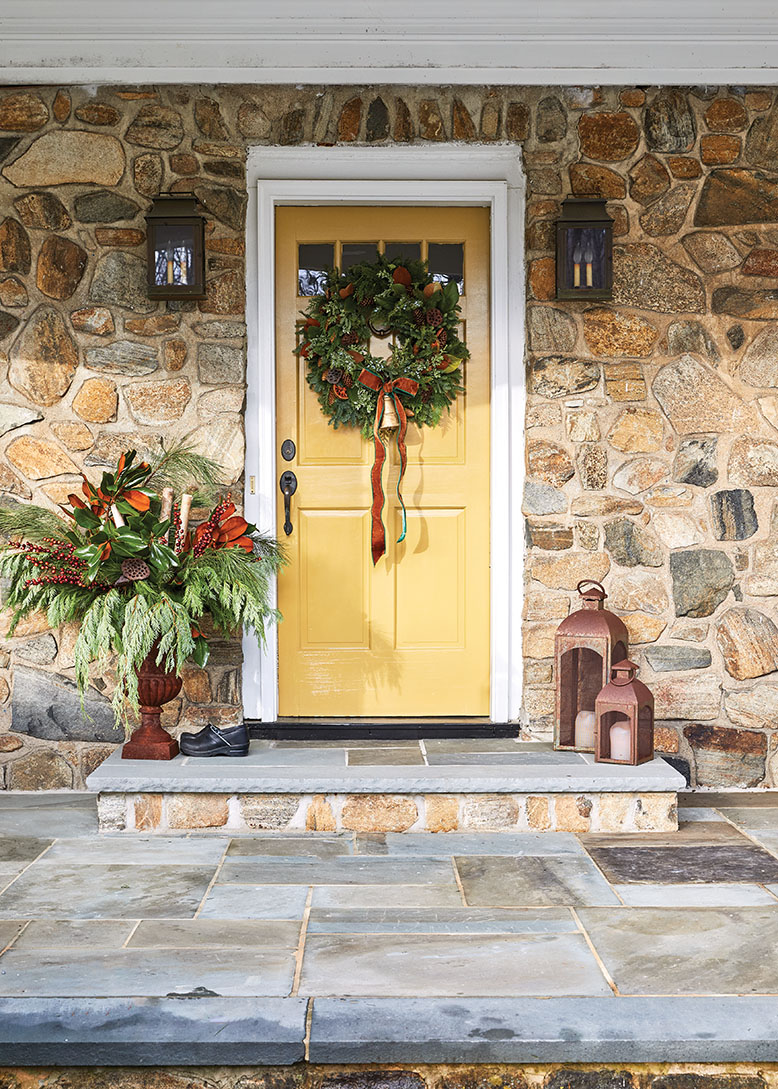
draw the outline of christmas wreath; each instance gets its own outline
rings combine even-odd
[[[435,426],[462,390],[461,367],[470,354],[458,334],[459,294],[456,282],[436,283],[424,261],[392,261],[381,255],[373,262],[357,263],[344,272],[332,268],[326,273],[323,293],[312,298],[299,324],[296,353],[306,361],[306,378],[333,427],[358,427],[366,438],[374,436],[376,457],[372,475],[373,493],[372,551],[374,564],[384,552],[382,469],[385,458],[384,433],[388,427],[396,427],[400,464],[397,492],[402,510],[401,542],[405,537],[406,516],[400,488],[406,464],[405,438],[408,417],[420,426]],[[392,338],[388,358],[370,354],[371,338]]]

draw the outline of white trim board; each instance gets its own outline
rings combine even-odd
[[[446,0],[445,5],[422,7],[414,0],[314,0],[230,0],[229,5],[207,0],[136,0],[130,5],[111,0],[4,0],[0,10],[0,83],[249,83],[544,84],[769,83],[778,81],[778,11],[773,0],[653,0],[650,6],[634,0],[602,0],[586,6],[575,0],[480,0]]]
[[[465,147],[450,146],[425,148],[254,148],[247,162],[248,191],[247,268],[248,382],[246,418],[246,480],[256,479],[256,494],[247,487],[244,504],[247,517],[265,531],[276,532],[277,447],[275,421],[274,214],[277,205],[306,203],[478,205],[491,207],[491,720],[497,722],[518,720],[521,703],[521,624],[524,539],[521,511],[524,471],[524,271],[523,250],[524,184],[519,151],[515,146]],[[278,714],[278,655],[276,630],[269,630],[266,649],[260,651],[251,637],[244,640],[243,699],[246,718],[275,722]]]

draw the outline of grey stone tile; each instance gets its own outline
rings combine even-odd
[[[70,867],[76,865],[121,865],[160,866],[164,865],[209,866],[216,868],[229,844],[228,838],[140,835],[57,840],[37,865]]]
[[[710,822],[717,821],[721,822],[725,820],[720,812],[713,808],[705,807],[679,806],[678,811],[678,818],[679,824],[697,821]]]
[[[48,867],[33,866],[20,876],[14,884],[0,895],[0,918],[62,917],[64,911],[71,918],[112,918],[116,919],[150,917],[187,918],[192,917],[204,895],[213,875],[213,868],[174,866],[145,867],[110,865],[95,865],[87,867],[75,866]]]
[[[218,883],[341,885],[339,884],[382,884],[447,885],[454,881],[451,864],[443,860],[358,857],[340,857],[326,860],[270,859],[265,860],[237,859],[233,857],[226,861],[219,874]]]
[[[15,998],[0,1000],[0,1048],[5,1062],[13,1065],[106,1066],[150,1066],[226,1064],[239,1066],[292,1064],[303,1059],[307,1000],[295,998],[198,998],[197,1002],[179,999]]]
[[[194,767],[234,767],[237,763],[244,767],[298,767],[313,768],[321,766],[340,767],[346,764],[346,751],[344,747],[327,749],[307,747],[297,749],[264,749],[256,750],[251,747],[247,756],[242,758],[228,757],[186,757],[186,766],[190,769]]]
[[[0,836],[0,863],[31,862],[41,854],[53,842],[53,838],[43,839],[34,837],[12,836]],[[0,819],[3,812],[0,811]]]
[[[778,807],[763,808],[747,807],[729,808],[723,811],[726,817],[737,825],[748,830],[778,831]]]
[[[254,859],[273,856],[314,858],[325,859],[354,853],[353,836],[349,834],[311,833],[291,835],[273,834],[248,836],[232,839],[227,852],[227,858],[249,858]]]
[[[275,920],[301,920],[303,915],[310,887],[303,885],[217,885],[210,891],[199,914],[198,919],[241,920],[252,919]]]
[[[2,958],[3,972],[0,976],[0,996],[68,997],[115,997],[189,995],[197,996],[209,992],[214,996],[285,995],[290,991],[294,975],[294,960],[291,953],[260,951],[245,947],[239,956],[221,949],[199,947],[196,952],[185,949],[155,950],[152,957],[146,949],[125,949],[102,951],[72,950],[9,951]]]
[[[271,948],[293,951],[298,944],[301,926],[300,921],[269,921],[251,920],[229,921],[200,917],[194,920],[172,921],[142,921],[133,934],[127,948],[179,949],[224,948],[232,949],[253,948]]]
[[[6,886],[30,864],[21,862],[14,863],[10,862],[0,862],[0,889]]]
[[[488,993],[496,996],[541,995],[604,995],[610,990],[581,934],[502,936],[468,935],[466,943],[457,935],[412,934],[398,935],[369,934],[365,935],[312,935],[307,938],[299,993],[308,995],[431,996],[474,996]]]
[[[368,1063],[381,1065],[401,1063],[608,1063],[655,1062],[659,1054],[664,1062],[769,1062],[778,1059],[778,999],[757,997],[717,998],[608,998],[488,998],[463,1000],[411,998],[315,999],[313,1006],[309,1062],[329,1064]],[[559,1080],[566,1085],[622,1084],[622,1078],[608,1073],[605,1080],[596,1072]]]
[[[679,805],[692,807],[701,806],[713,807],[717,809],[726,809],[734,807],[752,807],[759,808],[778,807],[778,791],[762,790],[756,791],[711,792],[707,791],[680,791],[679,796]]]
[[[566,909],[509,910],[460,908],[389,908],[368,910],[360,909],[319,909],[313,906],[309,919],[307,933],[384,933],[479,934],[565,933],[577,931],[577,927],[570,911]]]
[[[423,764],[424,762],[419,746],[399,746],[388,748],[377,746],[370,748],[351,748],[347,749],[349,765],[357,766]]]
[[[539,856],[563,856],[568,855],[585,857],[585,851],[576,837],[569,833],[512,833],[484,834],[451,832],[453,833],[389,833],[379,837],[357,836],[357,853],[361,855],[388,855],[398,857],[446,857],[472,854],[516,857],[528,855]]]
[[[376,909],[388,908],[455,907],[462,906],[461,894],[454,881],[452,872],[451,884],[447,886],[437,885],[335,885],[314,887],[311,906],[318,908]]]
[[[685,847],[693,844],[703,846],[723,845],[752,847],[753,843],[742,832],[725,821],[693,821],[680,824],[677,831],[664,833],[656,832],[611,834],[607,833],[581,834],[577,837],[587,850],[591,848],[614,847],[629,849],[643,847],[650,848],[677,847]]]
[[[457,857],[456,861],[468,906],[537,907],[552,906],[614,905],[620,902],[592,862],[585,858],[521,857],[516,859],[484,856]]]
[[[729,907],[778,905],[778,901],[758,884],[715,884],[665,885],[661,884],[636,884],[614,885],[614,889],[627,906],[648,907]]]
[[[545,752],[511,751],[507,752],[494,752],[456,753],[436,752],[427,754],[428,765],[468,765],[491,764],[518,765],[551,765],[555,767],[562,765],[579,765],[585,762],[580,754],[572,752],[556,752],[552,754]]]
[[[92,950],[99,949],[118,949],[122,947],[136,925],[134,921],[103,920],[32,919],[14,946],[22,950],[44,949],[67,950],[85,948]],[[63,912],[67,909],[63,906]]]
[[[778,831],[769,831],[765,829],[752,829],[747,832],[753,840],[755,840],[763,847],[773,855],[778,855]]]
[[[771,954],[778,943],[778,907],[684,909],[666,908],[634,908],[618,911],[588,907],[579,911],[580,919],[621,994],[694,994],[741,995],[778,992],[778,958]]]
[[[0,922],[0,951],[2,951],[9,943],[15,939],[25,925],[25,921],[13,921],[9,920]]]
[[[36,793],[12,794],[0,791],[0,836],[26,836],[47,839],[57,830],[67,830],[68,836],[83,836],[97,833],[98,827],[95,794],[65,793],[40,794]]]
[[[554,751],[551,743],[542,743],[518,742],[510,738],[499,738],[446,739],[435,738],[422,740],[427,755],[438,753],[485,753],[490,752],[495,753],[525,751],[536,752],[544,751],[549,753]]]
[[[663,847],[654,849],[646,847],[630,847],[588,848],[589,852],[610,881],[618,884],[640,882],[652,884],[725,883],[738,882],[761,883],[778,881],[778,859],[753,844],[732,846],[727,845],[703,846],[697,844],[683,847]]]

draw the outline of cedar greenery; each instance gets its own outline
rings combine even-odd
[[[443,285],[434,281],[424,261],[391,261],[381,254],[376,261],[358,263],[342,273],[335,269],[327,270],[323,294],[312,297],[298,327],[298,344],[294,352],[307,361],[306,379],[333,426],[357,426],[368,439],[373,433],[378,393],[359,382],[362,368],[375,372],[383,382],[403,375],[420,383],[416,395],[401,395],[408,414],[419,426],[435,426],[462,390],[461,366],[470,354],[458,335],[459,293],[454,281]],[[376,329],[389,330],[392,336],[389,359],[370,354],[370,340]]]
[[[0,534],[7,542],[0,546],[0,576],[8,581],[3,603],[12,613],[11,635],[20,620],[34,612],[44,612],[51,629],[75,620],[81,624],[74,648],[75,677],[83,700],[92,667],[105,670],[115,656],[116,681],[113,703],[116,719],[130,729],[130,717],[138,711],[137,668],[154,651],[157,663],[178,673],[189,658],[203,667],[210,651],[201,627],[208,617],[217,633],[230,636],[243,626],[263,641],[267,624],[281,619],[271,605],[271,580],[285,560],[280,545],[241,519],[227,495],[192,532],[183,530],[178,506],[163,520],[157,487],[193,487],[195,480],[209,492],[224,478],[220,466],[201,455],[186,438],[162,451],[152,463],[136,462],[135,451],[126,451],[113,472],[105,472],[98,486],[83,478],[82,497],[72,494],[63,510],[69,521],[31,503],[0,507]]]

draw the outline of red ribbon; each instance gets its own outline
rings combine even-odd
[[[405,539],[407,524],[406,511],[401,492],[401,485],[407,463],[406,435],[407,431],[407,413],[398,394],[404,393],[414,396],[420,387],[417,381],[403,376],[385,382],[371,370],[363,369],[359,377],[360,383],[378,394],[374,427],[375,459],[371,474],[373,502],[371,512],[372,523],[371,532],[371,551],[374,566],[386,551],[385,532],[382,517],[384,502],[382,475],[386,454],[386,449],[380,433],[385,408],[384,395],[391,396],[399,421],[397,444],[400,455],[400,470],[397,483],[397,493],[402,511],[402,531],[397,543]]]

